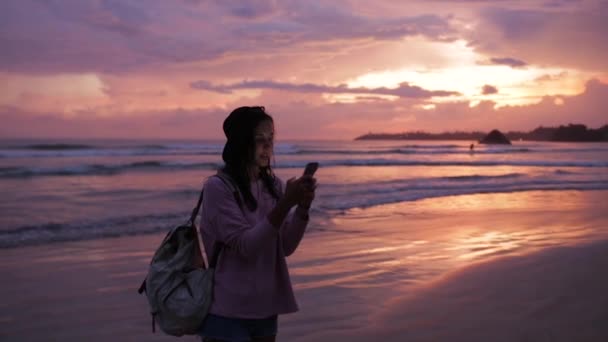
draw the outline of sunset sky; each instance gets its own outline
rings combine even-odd
[[[30,137],[117,138],[222,138],[221,122],[233,108],[244,105],[263,105],[274,118],[279,139],[349,139],[368,132],[484,130],[530,130],[538,126],[580,123],[596,128],[608,122],[608,1],[565,0],[523,1],[445,0],[403,1],[387,0],[359,1],[337,0],[332,1],[78,0],[3,0],[0,4],[0,138]]]

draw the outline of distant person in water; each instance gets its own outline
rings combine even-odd
[[[474,152],[474,143],[471,143],[469,148],[470,150],[470,152]]]
[[[226,166],[219,172],[231,179],[238,191],[218,177],[210,177],[205,184],[201,217],[201,235],[209,258],[221,247],[215,271],[214,297],[210,310],[199,331],[203,341],[275,341],[278,325],[278,315],[294,312],[298,310],[285,258],[296,250],[302,238],[309,220],[309,209],[315,197],[316,180],[311,176],[288,179],[285,185],[273,174],[272,167],[275,130],[273,119],[262,107],[240,107],[231,112],[222,125],[227,139],[222,156]]]

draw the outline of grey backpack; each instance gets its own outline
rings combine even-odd
[[[147,276],[138,290],[140,294],[145,292],[148,300],[152,317],[152,329],[154,333],[156,320],[162,331],[169,335],[178,336],[195,334],[206,316],[210,307],[213,295],[214,268],[223,245],[216,247],[210,262],[207,257],[201,235],[196,226],[195,221],[201,206],[204,189],[203,189],[188,221],[184,224],[172,229],[166,236],[156,251],[150,264]],[[218,173],[218,177],[232,188],[237,202],[240,206],[240,198],[236,189],[228,176],[222,173]],[[205,268],[192,266],[201,256]]]

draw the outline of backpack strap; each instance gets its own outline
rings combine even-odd
[[[202,236],[198,227],[194,223],[199,212],[200,211],[203,199],[204,189],[202,189],[196,206],[193,210],[190,219],[188,223],[195,228],[199,246],[199,251],[201,252],[205,268],[215,268],[220,254],[224,247],[224,244],[218,243],[218,247],[214,251],[210,261],[208,259],[204,244],[202,240]],[[242,200],[238,188],[235,184],[234,180],[227,174],[225,172],[219,171],[215,176],[217,177],[232,190],[235,200],[239,206],[239,207],[243,212]]]
[[[243,210],[242,202],[241,198],[240,193],[232,178],[226,173],[219,171],[215,176],[224,182],[233,192],[234,197],[241,210]],[[200,210],[203,199],[204,189],[202,189],[197,203],[192,212],[190,218],[189,223],[194,223],[198,214]]]
[[[233,192],[233,195],[240,209],[243,210],[243,205],[238,187],[232,177],[226,173],[222,171],[219,171],[216,175],[219,179],[223,181]]]

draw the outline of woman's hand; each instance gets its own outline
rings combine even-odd
[[[306,217],[311,204],[315,197],[316,181],[312,176],[303,176],[297,179],[293,178],[287,180],[284,193],[283,195],[275,207],[268,215],[268,220],[275,228],[279,229],[286,216],[294,206],[298,205],[297,211],[302,211]]]
[[[301,199],[303,187],[300,180],[294,177],[287,180],[286,183],[285,190],[283,195],[282,200],[289,208],[291,208],[299,203]]]
[[[317,184],[316,179],[312,176],[308,175],[304,175],[299,179],[303,185],[303,193],[301,198],[299,202],[298,201],[298,206],[308,210],[310,208],[311,204],[315,197],[315,192]]]
[[[311,176],[306,175],[297,179],[293,178],[287,180],[284,194],[283,199],[290,208],[296,205],[299,205],[308,208],[314,199],[315,195],[316,183],[316,179]]]

